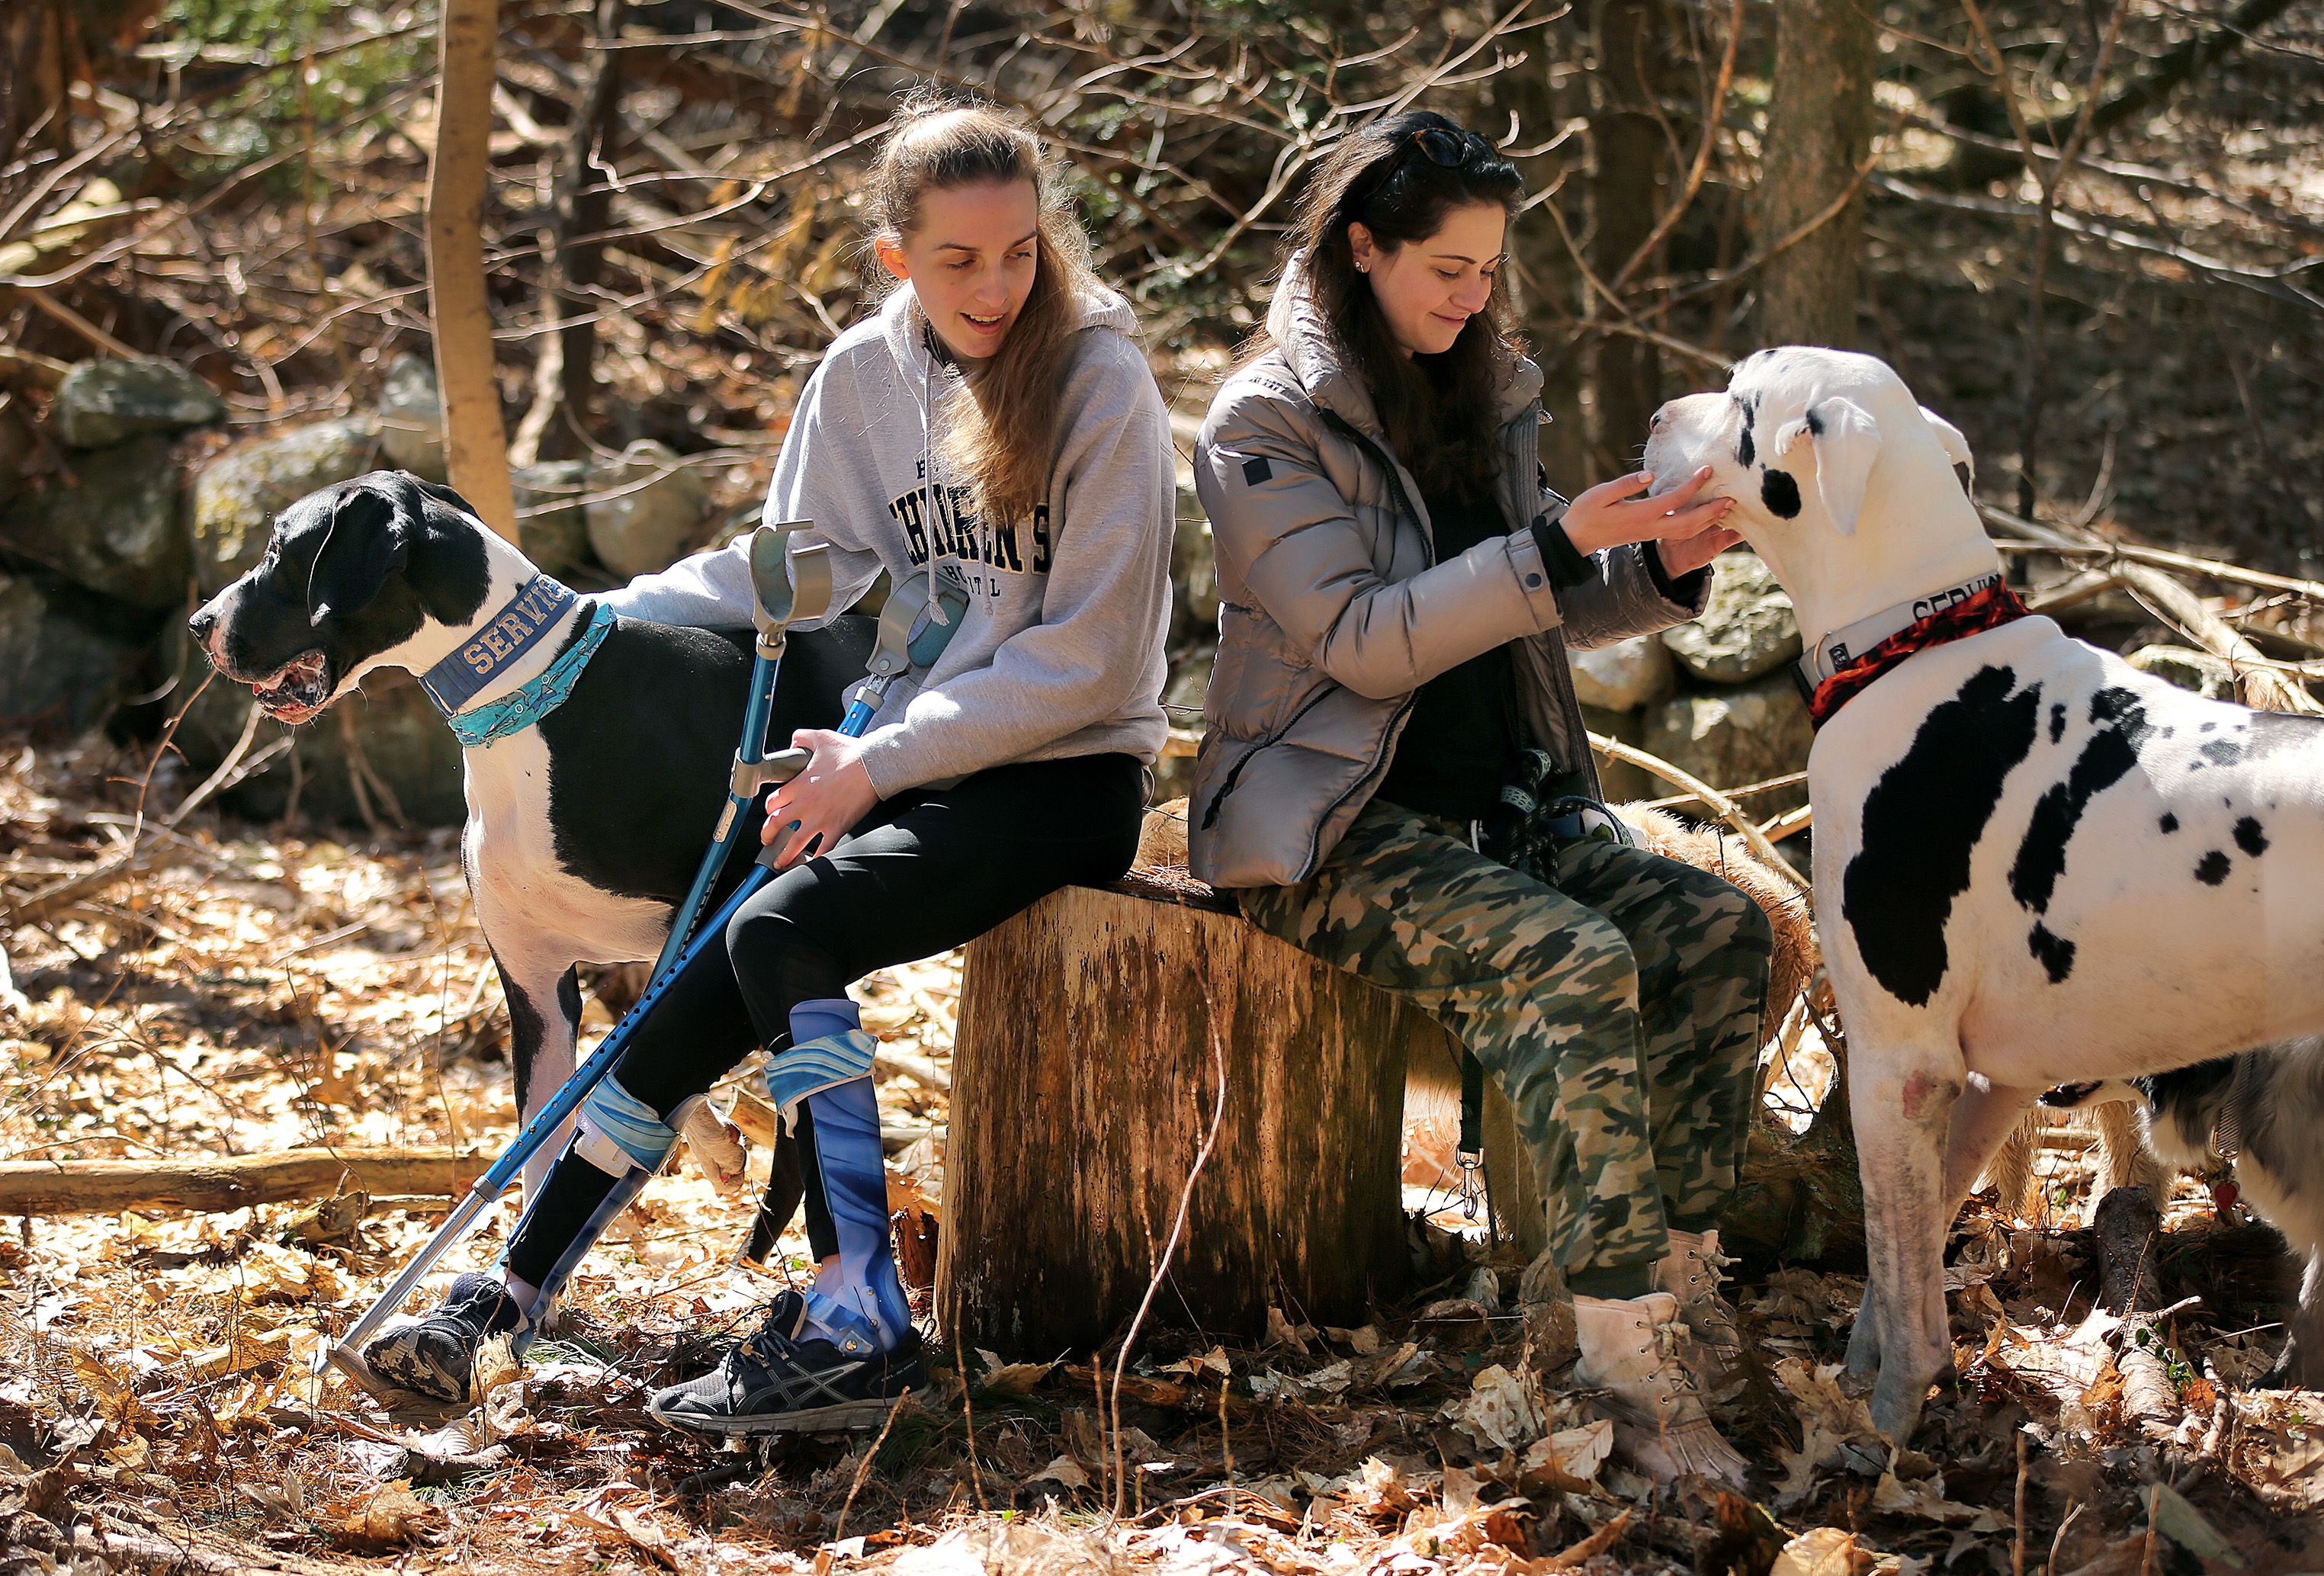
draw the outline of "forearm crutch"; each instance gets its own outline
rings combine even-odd
[[[369,1389],[379,1387],[360,1355],[363,1347],[403,1304],[447,1252],[465,1237],[521,1174],[522,1168],[610,1074],[637,1030],[675,981],[712,945],[723,945],[724,931],[735,914],[771,877],[781,851],[779,835],[709,922],[690,936],[681,937],[676,924],[651,982],[637,1002],[472,1188],[371,1307],[336,1341],[325,1344],[315,1363],[316,1372],[332,1364]],[[921,653],[931,662],[965,611],[965,594],[947,583],[939,591],[940,611],[932,641],[926,579],[913,578],[899,588],[881,614],[870,677],[856,690],[840,732],[861,735],[895,677],[908,670]],[[744,740],[730,780],[729,806],[696,886],[701,894],[709,891],[742,819],[741,807],[765,787],[788,781],[808,765],[812,752],[797,748],[764,754],[766,705],[773,691],[771,670],[761,687],[755,682]],[[809,575],[822,574],[820,598],[812,613],[774,584],[782,561],[779,546],[761,562],[764,531],[752,543],[753,580],[761,611],[785,614],[761,622],[761,663],[767,666],[780,656],[781,641],[769,639],[768,624],[819,614],[828,604],[828,568],[818,556]]]
[[[750,802],[766,775],[766,735],[790,623],[820,620],[828,613],[833,589],[827,547],[818,544],[793,547],[792,537],[811,522],[792,521],[758,528],[748,548],[757,635],[743,726],[721,817],[688,892],[672,914],[670,926],[645,992],[591,1056],[576,1069],[505,1152],[477,1181],[401,1274],[341,1338],[324,1346],[314,1367],[333,1364],[370,1388],[374,1382],[358,1355],[363,1345],[398,1310],[448,1249],[462,1239],[610,1072],[643,1018],[699,948],[695,924],[728,861]],[[706,934],[716,935],[741,899],[738,894]],[[782,781],[797,771],[776,768]]]

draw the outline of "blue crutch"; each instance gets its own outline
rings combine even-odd
[[[772,875],[779,838],[708,923],[689,936],[681,935],[677,915],[655,975],[639,1000],[477,1181],[409,1264],[355,1323],[319,1351],[314,1369],[334,1364],[367,1388],[381,1387],[360,1356],[362,1349],[410,1297],[446,1253],[465,1237],[519,1177],[522,1168],[610,1074],[632,1037],[671,985],[709,946],[720,941],[729,921]],[[754,682],[743,744],[730,779],[729,805],[685,908],[696,909],[715,881],[749,800],[766,787],[788,781],[808,764],[812,752],[797,747],[765,755],[762,739],[775,677],[770,666],[783,649],[779,628],[793,616],[809,617],[782,574],[781,539],[762,557],[763,530],[752,546],[754,590],[761,617],[760,667],[766,669],[764,685]],[[869,675],[853,694],[840,731],[856,736],[863,732],[895,678],[938,656],[965,612],[966,594],[947,581],[937,587],[936,618],[927,617],[928,580],[916,576],[896,589],[881,614]],[[828,563],[816,556],[809,577],[821,576],[816,614],[828,606]]]

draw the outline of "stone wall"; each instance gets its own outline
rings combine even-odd
[[[192,609],[258,562],[280,510],[314,490],[385,466],[444,479],[440,402],[428,363],[406,355],[386,368],[372,405],[345,418],[280,428],[221,443],[229,412],[216,392],[189,371],[169,361],[106,359],[78,364],[62,378],[40,424],[0,420],[0,725],[57,733],[143,720],[139,702],[181,715],[174,741],[197,773],[211,770],[240,737],[250,709],[248,692],[213,674],[182,633]],[[227,797],[230,807],[268,818],[294,808],[339,820],[456,825],[462,817],[460,749],[407,675],[383,673],[309,725]],[[705,539],[711,502],[700,475],[665,445],[645,440],[605,459],[521,467],[515,475],[521,546],[540,567],[585,589],[611,585],[671,563]],[[292,731],[262,719],[254,751]]]

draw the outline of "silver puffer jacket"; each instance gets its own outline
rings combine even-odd
[[[1501,392],[1499,494],[1513,530],[1439,563],[1417,482],[1393,456],[1362,380],[1346,365],[1293,272],[1277,292],[1268,325],[1276,346],[1228,380],[1213,402],[1196,446],[1194,477],[1214,533],[1221,602],[1219,646],[1189,813],[1190,858],[1194,874],[1221,888],[1296,883],[1310,877],[1379,786],[1419,685],[1485,651],[1513,641],[1519,716],[1532,743],[1570,770],[1574,791],[1599,791],[1565,652],[1668,627],[1699,614],[1710,577],[1690,584],[1692,606],[1665,597],[1637,546],[1596,554],[1594,579],[1557,590],[1528,526],[1562,518],[1565,502],[1548,488],[1537,457],[1541,373],[1531,361],[1517,362]]]

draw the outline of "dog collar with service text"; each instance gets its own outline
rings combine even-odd
[[[468,712],[447,715],[447,724],[465,747],[480,747],[532,726],[563,705],[593,657],[618,620],[614,611],[604,604],[590,603],[576,640],[544,670],[508,695]]]
[[[1797,661],[1810,691],[1890,636],[1999,582],[1997,571],[1896,604],[1850,623],[1817,640]]]
[[[507,667],[542,639],[576,601],[576,594],[547,575],[538,573],[489,618],[479,624],[470,638],[420,677],[420,685],[440,713],[449,718]]]
[[[1929,608],[1854,655],[1840,644],[1840,659],[1821,674],[1815,662],[1848,636],[1877,621],[1862,621],[1823,641],[1795,666],[1813,725],[1820,729],[1849,698],[1920,651],[1980,633],[2031,614],[2016,594],[1996,576],[1972,585],[1977,588],[1956,587],[1904,605],[1910,609]]]

